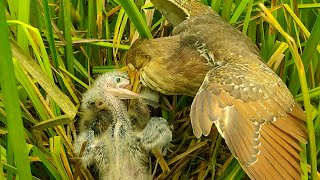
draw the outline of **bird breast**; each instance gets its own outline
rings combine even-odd
[[[142,149],[137,141],[134,137],[133,132],[129,130],[127,125],[120,122],[117,122],[111,129],[113,137],[107,138],[103,140],[106,142],[106,153],[108,156],[108,160],[107,164],[109,164],[103,174],[106,174],[106,176],[102,175],[103,179],[148,179],[149,176],[146,164],[147,158],[147,153]]]

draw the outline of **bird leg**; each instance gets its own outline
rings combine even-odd
[[[101,156],[97,156],[97,149],[99,149],[102,143],[100,140],[94,137],[94,132],[93,130],[90,130],[80,133],[78,137],[75,145],[75,149],[80,149],[79,156],[84,166],[88,166],[94,163],[97,164],[104,164],[104,158],[98,158]]]
[[[149,151],[151,150],[159,162],[160,165],[164,173],[166,173],[170,172],[170,169],[166,162],[163,158],[162,155],[166,154],[166,152],[172,139],[172,133],[168,124],[166,120],[160,117],[152,117],[144,129],[142,133],[141,139],[141,143],[144,148]]]

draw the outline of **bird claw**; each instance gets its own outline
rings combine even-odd
[[[79,154],[79,156],[84,164],[87,166],[91,164],[94,160],[93,153],[92,153],[94,150],[93,143],[92,143],[94,140],[94,132],[93,130],[89,130],[80,134],[79,135],[75,142],[75,152]]]

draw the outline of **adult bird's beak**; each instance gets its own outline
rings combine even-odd
[[[118,98],[123,99],[132,99],[145,98],[145,97],[141,95],[136,93],[129,90],[128,91],[130,85],[122,87],[118,87],[111,84],[106,84],[104,88],[105,92],[110,94]]]

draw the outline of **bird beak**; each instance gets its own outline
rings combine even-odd
[[[131,84],[128,85],[123,87],[123,89],[129,90],[130,91],[132,89],[133,85]]]
[[[105,91],[108,93],[118,98],[123,99],[134,99],[143,98],[145,97],[141,95],[133,92],[127,89],[123,88],[115,87],[109,87],[111,86],[107,87],[106,86]]]

